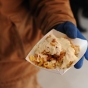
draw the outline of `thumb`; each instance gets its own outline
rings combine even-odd
[[[64,30],[67,36],[74,39],[75,38],[77,37],[77,30],[78,30],[74,24],[70,22],[66,22],[64,26]]]

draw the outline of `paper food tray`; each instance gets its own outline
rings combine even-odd
[[[53,34],[57,37],[68,37],[66,35],[62,33],[57,31],[54,29],[53,29],[45,35],[33,48],[29,53],[26,58],[26,60],[37,67],[39,67],[41,69],[42,69],[53,72],[58,73],[62,75],[63,74],[72,67],[72,65],[70,68],[66,69],[58,69],[60,68],[56,69],[48,69],[41,67],[38,66],[34,64],[34,63],[30,61],[29,56],[30,55],[34,55],[34,51],[36,47],[37,47],[40,42],[43,42],[48,35]],[[79,60],[80,60],[82,56],[83,56],[87,49],[87,41],[86,40],[82,40],[82,39],[77,38],[75,39],[71,39],[72,43],[75,45],[79,45],[80,47],[80,52],[78,56]],[[73,65],[76,64],[75,62]]]

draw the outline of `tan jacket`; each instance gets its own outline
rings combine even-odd
[[[62,23],[66,21],[69,21],[75,24],[75,21],[70,8],[69,4],[69,0],[0,0],[0,88],[38,88],[36,87],[35,87],[32,80],[34,76],[37,71],[37,68],[36,68],[25,60],[25,58],[28,53],[32,48],[40,39],[45,34],[54,26],[58,24]],[[26,80],[26,85],[24,81],[22,82],[19,81]],[[30,86],[31,84],[31,87],[26,87],[27,85]],[[15,85],[14,86],[14,87],[11,86]]]

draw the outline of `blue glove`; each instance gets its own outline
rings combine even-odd
[[[86,40],[86,39],[80,32],[77,28],[73,23],[67,21],[67,22],[61,24],[56,26],[55,28],[56,30],[64,33],[69,37],[74,39],[75,38],[80,38]],[[74,67],[78,69],[82,67],[84,59],[85,56],[86,60],[88,60],[88,47],[86,51],[86,52],[83,56],[74,66]]]

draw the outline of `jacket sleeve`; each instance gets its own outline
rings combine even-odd
[[[66,21],[69,21],[76,25],[75,19],[74,18],[69,4],[69,0],[30,0],[29,4],[30,2],[30,9],[31,13],[33,16],[35,20],[35,21],[40,29],[42,29],[42,31],[44,34],[50,30],[53,26],[60,24]]]

